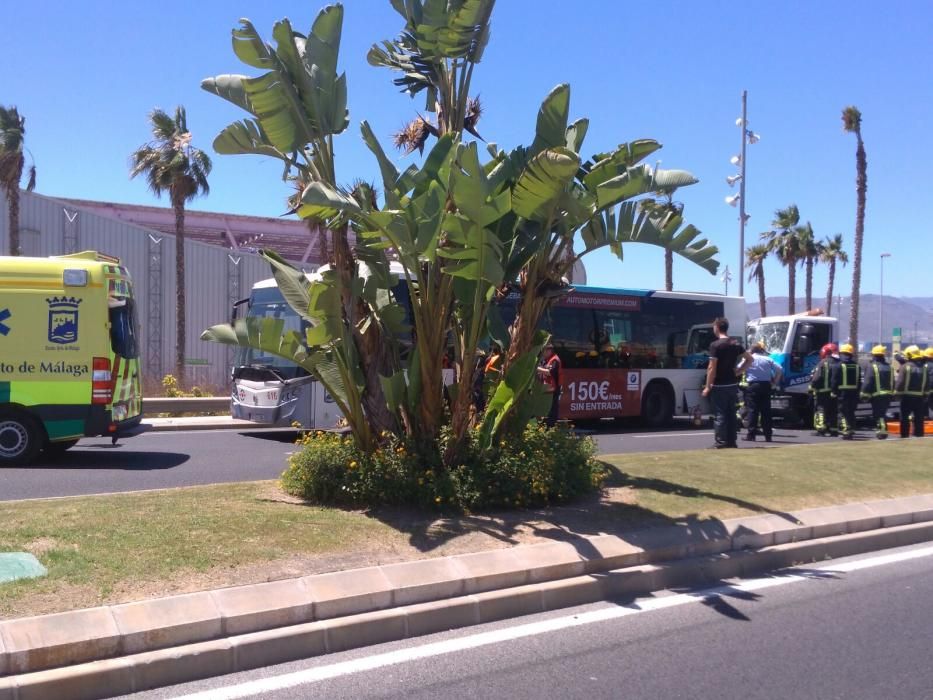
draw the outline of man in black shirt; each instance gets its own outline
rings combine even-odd
[[[729,322],[724,318],[717,318],[713,325],[717,338],[710,346],[709,351],[710,356],[703,396],[711,398],[715,414],[715,448],[737,448],[737,436],[738,426],[736,410],[738,379],[751,363],[753,359],[749,352],[736,340],[728,336]]]

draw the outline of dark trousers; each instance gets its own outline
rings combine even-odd
[[[766,438],[772,437],[771,382],[760,381],[750,383],[745,395],[748,409],[748,435],[753,437],[757,434],[760,422],[761,431]]]
[[[921,438],[924,434],[924,421],[927,411],[927,407],[925,398],[921,396],[911,396],[905,395],[900,397],[900,434],[903,439],[910,435],[910,422],[911,416],[913,421],[913,435]]]
[[[859,398],[858,391],[842,390],[839,394],[838,398],[840,417],[840,427],[843,434],[849,436],[855,435],[855,416]]]
[[[816,409],[814,415],[814,426],[817,431],[823,433],[827,432],[836,433],[838,429],[838,399],[827,392],[817,393],[815,399]]]
[[[710,394],[715,414],[714,419],[715,439],[716,445],[727,446],[735,446],[737,440],[738,422],[736,413],[737,395],[736,386],[719,386],[713,385]]]
[[[891,396],[876,396],[871,399],[873,421],[876,427],[876,436],[887,436],[887,424],[886,420],[887,412],[890,406],[891,400]]]
[[[556,424],[558,417],[559,401],[561,392],[559,388],[551,394],[552,399],[550,408],[545,422],[547,426],[552,427]]]

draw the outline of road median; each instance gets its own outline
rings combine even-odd
[[[699,530],[685,524],[632,532],[627,536],[606,535],[513,548],[507,557],[499,550],[359,569],[71,612],[0,622],[0,700],[59,696],[95,698],[147,689],[346,649],[606,599],[623,601],[661,589],[710,583],[782,567],[933,539],[933,494],[721,521],[719,528]]]

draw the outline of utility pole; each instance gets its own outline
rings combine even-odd
[[[742,91],[742,113],[740,169],[739,216],[739,268],[740,272],[739,281],[739,296],[744,297],[745,226],[746,222],[745,206],[746,188],[746,157],[747,131],[747,90]]]

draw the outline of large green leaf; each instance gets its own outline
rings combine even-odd
[[[279,290],[290,307],[301,317],[305,319],[309,319],[310,287],[311,283],[305,274],[272,250],[260,250],[260,254],[270,265]]]
[[[206,91],[225,99],[244,110],[253,113],[245,91],[242,84],[243,81],[249,79],[249,76],[241,75],[224,74],[202,80],[201,87]]]
[[[627,169],[619,175],[601,183],[596,187],[597,207],[602,210],[639,195],[653,191],[653,181],[650,169],[646,167],[634,167]]]
[[[450,275],[476,281],[483,280],[491,285],[496,286],[502,283],[504,274],[503,263],[503,248],[501,240],[492,231],[456,214],[448,214],[444,223],[444,229],[448,237],[448,245],[437,250],[438,255],[448,259],[443,271]]]
[[[530,150],[533,155],[546,149],[553,148],[565,147],[567,142],[567,131],[569,111],[570,88],[568,84],[561,84],[552,89],[543,102],[539,110],[536,127],[536,134]]]
[[[485,168],[479,162],[477,144],[473,142],[460,147],[456,165],[451,172],[450,185],[451,195],[460,212],[479,226],[484,227],[489,226],[509,212],[511,205],[511,195],[508,190],[488,179]]]
[[[486,450],[490,447],[504,420],[513,409],[516,403],[526,399],[529,386],[535,377],[538,357],[549,336],[545,331],[537,331],[531,349],[513,362],[497,387],[486,409],[480,432],[480,443]]]
[[[591,161],[587,162],[583,167],[584,173],[583,182],[588,189],[594,190],[601,184],[624,173],[649,155],[655,152],[661,148],[661,144],[654,140],[648,139],[642,139],[620,145],[610,153],[602,153],[594,155]]]
[[[274,157],[288,162],[288,157],[271,145],[267,137],[263,134],[258,122],[252,119],[247,119],[233,123],[227,127],[214,139],[213,146],[216,152],[223,155],[255,154]]]
[[[580,163],[578,156],[574,152],[562,147],[543,150],[533,157],[519,176],[512,190],[512,209],[519,216],[541,222],[549,222],[553,216],[555,206],[565,189],[577,173]]]

